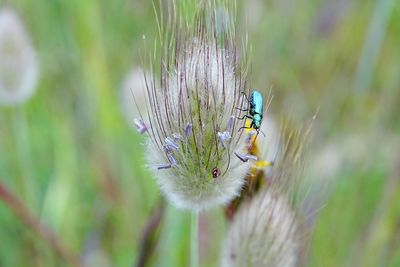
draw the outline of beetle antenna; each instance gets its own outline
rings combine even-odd
[[[238,131],[238,132],[242,129],[252,129],[252,127],[249,127],[243,126],[239,128]]]

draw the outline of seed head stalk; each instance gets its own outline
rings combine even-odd
[[[301,266],[302,254],[307,245],[308,240],[304,216],[302,215],[301,206],[306,195],[304,191],[305,187],[300,178],[303,165],[303,151],[309,133],[309,129],[298,128],[291,131],[288,122],[284,122],[278,138],[279,142],[274,158],[274,164],[270,172],[264,169],[268,164],[268,152],[270,144],[257,140],[251,148],[250,153],[258,155],[258,159],[248,174],[248,182],[242,193],[242,198],[235,199],[228,208],[227,213],[230,223],[222,248],[221,261],[221,267],[254,266],[288,267]]]
[[[172,1],[171,5],[166,6],[166,13],[157,14],[159,41],[150,57],[152,75],[145,76],[147,112],[135,121],[136,126],[140,133],[148,135],[146,146],[147,161],[162,192],[173,206],[191,211],[190,260],[190,267],[199,267],[199,231],[198,218],[201,211],[226,204],[238,195],[243,186],[250,164],[238,158],[235,152],[243,147],[244,140],[243,131],[238,130],[245,122],[237,119],[244,104],[241,97],[241,92],[247,92],[247,67],[245,43],[242,55],[238,51],[236,40],[236,33],[233,15],[236,9],[234,1],[219,0],[191,1]]]
[[[199,217],[199,212],[195,211],[192,211],[191,218],[191,257],[190,255],[191,261],[191,267],[199,267]]]

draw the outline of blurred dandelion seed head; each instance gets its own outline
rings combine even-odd
[[[39,71],[36,53],[32,46],[31,42],[23,25],[19,17],[12,9],[6,8],[0,10],[0,104],[13,105],[23,103],[32,95],[36,87]]]
[[[230,27],[222,33],[218,33],[215,25],[211,25],[203,19],[210,16],[199,16],[193,21],[193,25],[170,28],[180,28],[170,36],[174,44],[162,42],[168,46],[161,59],[160,81],[147,80],[148,105],[149,113],[148,121],[150,125],[147,156],[148,162],[154,171],[156,179],[162,191],[175,206],[194,210],[201,210],[226,203],[238,194],[243,184],[248,165],[240,161],[233,153],[240,145],[239,123],[235,118],[239,104],[240,92],[244,90],[246,79],[246,71],[243,66],[238,64],[233,31]],[[215,21],[215,12],[207,13],[212,17],[211,21]]]
[[[298,226],[295,214],[284,195],[277,194],[268,190],[263,190],[252,199],[241,206],[232,223],[229,228],[227,235],[223,243],[221,259],[221,267],[252,266],[291,267],[296,265],[299,253],[300,246],[298,238]]]

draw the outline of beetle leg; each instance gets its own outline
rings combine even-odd
[[[245,114],[247,115],[244,115],[244,116],[240,118],[241,117],[237,117],[237,119],[242,120],[245,118],[253,119],[253,117],[249,115]]]
[[[242,111],[248,111],[250,109],[246,108],[248,109],[242,109],[238,107],[235,107],[235,109]]]
[[[239,128],[238,131],[238,132],[242,129],[252,129],[254,128],[250,127],[243,126]]]

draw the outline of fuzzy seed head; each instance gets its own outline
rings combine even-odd
[[[32,46],[24,27],[18,15],[11,9],[6,8],[0,10],[0,104],[13,105],[25,102],[34,92],[38,78],[38,64],[35,51]]]
[[[276,267],[291,267],[295,266],[298,258],[300,246],[298,239],[298,227],[295,215],[284,195],[276,194],[265,190],[260,192],[250,201],[243,204],[236,215],[229,229],[222,248],[221,263],[221,267],[259,267],[263,266]]]
[[[157,181],[162,191],[172,203],[181,208],[196,210],[203,210],[220,204],[224,204],[237,195],[243,184],[248,165],[242,162],[234,155],[234,151],[240,147],[241,135],[237,129],[243,124],[236,120],[240,94],[244,90],[245,80],[245,71],[237,62],[235,46],[231,32],[218,35],[215,28],[210,28],[204,20],[204,16],[199,16],[193,28],[181,27],[178,32],[172,35],[175,45],[167,50],[161,58],[161,65],[160,81],[147,81],[149,114],[148,119],[150,125],[147,157],[149,165],[153,169]],[[212,18],[216,14],[211,12]]]

